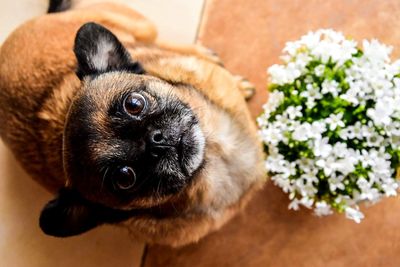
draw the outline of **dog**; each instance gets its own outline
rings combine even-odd
[[[158,41],[155,26],[137,12],[119,4],[84,1],[52,0],[47,14],[26,22],[11,34],[0,49],[0,135],[25,170],[38,182],[51,192],[57,193],[56,197],[44,206],[38,222],[44,233],[60,238],[81,234],[101,224],[113,224],[126,227],[134,238],[145,242],[179,246],[197,241],[208,233],[218,229],[238,212],[264,183],[263,154],[256,127],[244,100],[251,96],[254,88],[246,81],[232,74],[223,67],[219,58],[211,50],[199,45],[176,45]]]

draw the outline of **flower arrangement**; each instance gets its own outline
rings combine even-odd
[[[262,139],[268,155],[265,164],[272,180],[288,194],[291,201],[288,208],[296,210],[301,206],[313,209],[315,214],[320,216],[332,214],[334,210],[345,213],[346,217],[358,223],[365,217],[357,205],[361,202],[375,203],[385,196],[396,196],[399,185],[396,175],[400,160],[400,60],[392,63],[389,58],[392,48],[382,44],[375,40],[362,42],[362,49],[358,47],[357,41],[347,39],[340,33],[330,30],[320,30],[306,34],[299,41],[287,42],[282,59],[284,64],[271,66],[268,70],[270,77],[270,93],[269,100],[263,107],[264,111],[258,119]]]

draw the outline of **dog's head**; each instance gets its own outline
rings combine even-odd
[[[205,139],[197,117],[190,105],[181,98],[174,85],[148,75],[139,62],[133,60],[125,48],[111,32],[98,24],[88,23],[81,27],[76,36],[74,50],[78,63],[77,75],[82,81],[82,88],[75,96],[67,116],[65,127],[63,145],[64,168],[68,179],[68,186],[60,192],[59,196],[45,207],[41,215],[40,225],[47,234],[58,236],[68,236],[81,233],[104,222],[116,222],[128,218],[133,210],[140,208],[147,208],[161,204],[182,191],[192,182],[201,168],[204,160]]]

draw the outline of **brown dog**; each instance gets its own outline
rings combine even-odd
[[[262,184],[263,172],[261,147],[256,135],[256,129],[243,97],[249,94],[249,87],[219,65],[219,59],[202,46],[173,46],[156,42],[156,30],[152,24],[136,12],[124,6],[103,3],[90,5],[83,2],[71,6],[70,1],[51,1],[50,12],[68,10],[49,14],[25,23],[10,36],[0,50],[0,134],[22,165],[34,179],[53,192],[59,190],[58,196],[46,205],[40,217],[40,226],[45,233],[61,237],[79,234],[103,223],[115,223],[126,225],[134,237],[149,242],[168,244],[176,246],[196,241],[209,232],[218,228],[235,214],[247,201],[252,192]]]

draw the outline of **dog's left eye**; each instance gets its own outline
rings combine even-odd
[[[145,108],[147,104],[147,102],[145,98],[141,95],[136,93],[133,93],[126,97],[124,101],[124,108],[128,114],[135,116],[136,116],[142,113]]]

